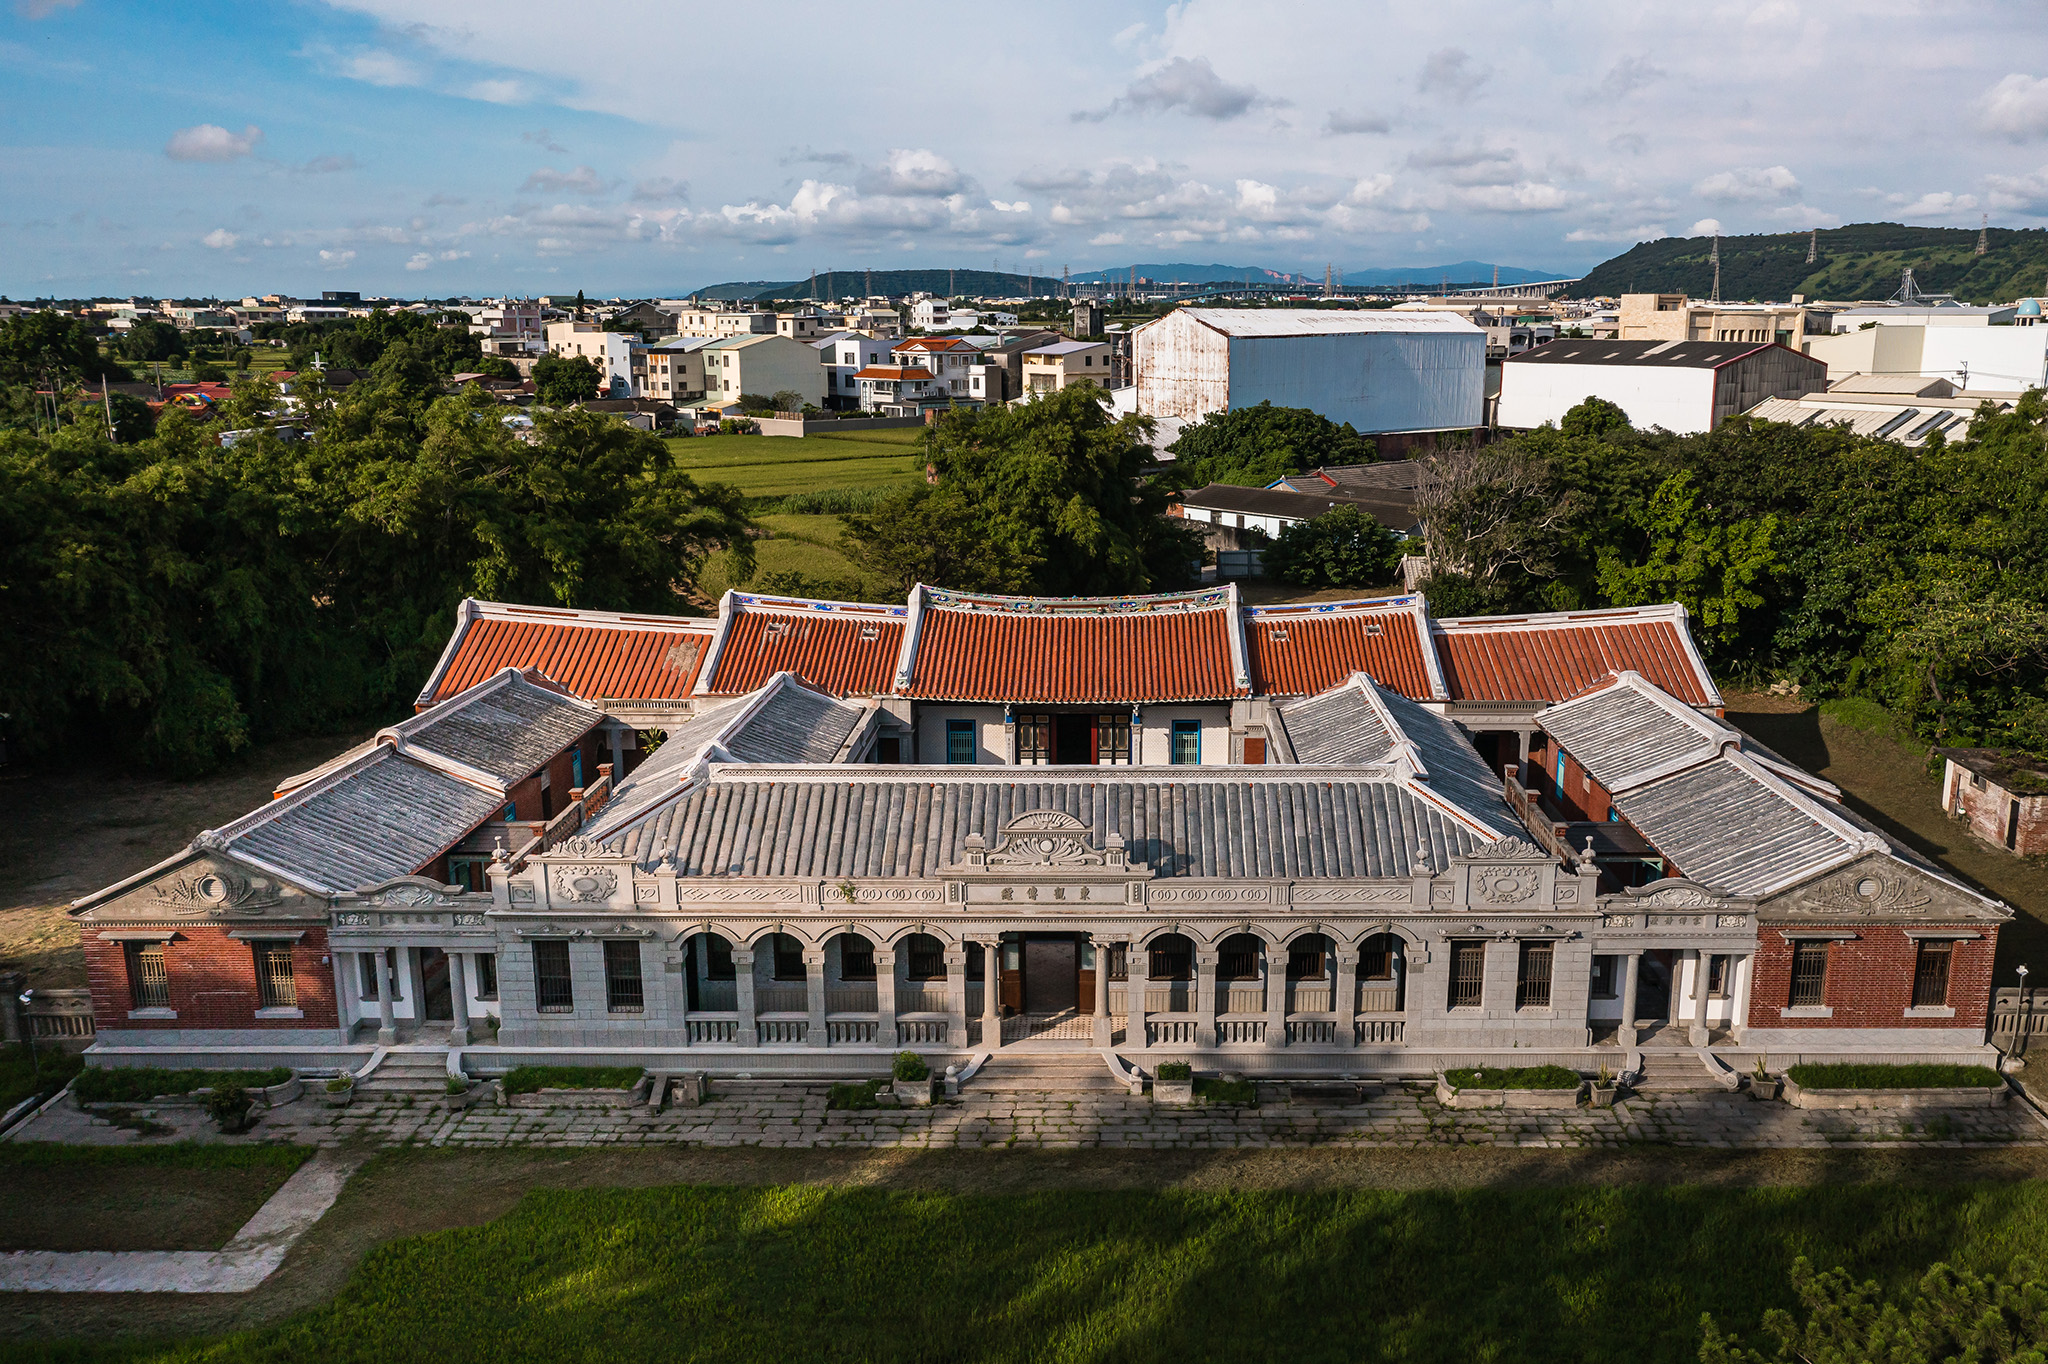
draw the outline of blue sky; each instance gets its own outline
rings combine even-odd
[[[9,295],[309,293],[331,287],[410,296],[574,291],[663,295],[722,280],[901,265],[1090,270],[1133,260],[1211,260],[1307,271],[1480,259],[1577,271],[1654,235],[1787,230],[1877,219],[1955,226],[2048,224],[2048,45],[2034,4],[1703,0],[1691,5],[1443,0],[1430,4],[1098,0],[892,12],[838,2],[689,8],[631,0],[574,8],[537,0],[269,0],[263,3],[0,0],[0,77],[8,90],[0,136],[0,289]]]

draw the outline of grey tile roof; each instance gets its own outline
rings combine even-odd
[[[317,892],[346,894],[366,885],[419,871],[465,834],[503,809],[504,796],[397,754],[389,745],[379,745],[375,751],[298,791],[274,801],[198,841],[257,860]]]
[[[602,712],[582,701],[534,683],[516,674],[500,673],[393,728],[408,747],[448,758],[512,784],[523,780],[604,720]]]
[[[791,683],[782,687],[724,743],[728,750],[738,761],[756,763],[830,763],[867,710],[863,706],[841,702],[831,697]]]
[[[1739,732],[1715,722],[1673,700],[1667,707],[1636,687],[1613,686],[1547,709],[1539,717],[1544,730],[1605,787],[1613,791],[1636,773],[1691,756],[1703,759],[1717,751],[1722,738],[1740,745]]]
[[[1357,686],[1347,683],[1337,688],[1278,708],[1297,762],[1305,764],[1367,764],[1385,761],[1393,749],[1395,738],[1378,707]]]
[[[1491,841],[1412,793],[1396,779],[1296,770],[1285,777],[1172,778],[1140,771],[1114,776],[1094,768],[1067,778],[1020,781],[1016,768],[967,777],[939,769],[748,769],[717,767],[710,781],[613,840],[612,845],[649,865],[672,853],[684,876],[933,878],[962,860],[966,835],[978,831],[993,847],[1003,826],[1023,812],[1050,809],[1070,813],[1089,825],[1097,847],[1112,829],[1124,836],[1133,860],[1149,863],[1161,877],[1270,877],[1342,879],[1407,876],[1416,844],[1427,845],[1433,866]]]
[[[1503,779],[1482,758],[1456,723],[1387,688],[1377,688],[1379,697],[1390,713],[1398,729],[1414,744],[1427,772],[1422,779],[1433,793],[1457,806],[1466,816],[1520,838],[1528,833],[1507,803]]]
[[[1767,895],[1862,853],[1874,839],[1860,838],[1824,817],[1816,800],[1796,794],[1789,785],[1740,759],[1720,758],[1615,796],[1615,803],[1625,817],[1687,878],[1739,895]]]

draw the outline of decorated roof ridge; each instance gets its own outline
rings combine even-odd
[[[1244,606],[1244,613],[1250,618],[1379,613],[1401,611],[1410,611],[1426,606],[1425,597],[1417,592],[1390,597],[1357,599],[1333,602],[1276,603]]]
[[[867,603],[747,593],[732,589],[725,594],[735,610],[805,614],[813,612],[863,614],[903,618],[909,615],[909,606],[883,603]]]
[[[1105,616],[1228,610],[1233,606],[1234,584],[1170,593],[1085,597],[1043,597],[987,593],[956,592],[919,583],[913,591],[922,595],[926,609],[1018,615],[1074,615]]]
[[[808,784],[895,784],[923,782],[930,785],[975,784],[1025,786],[1048,784],[1126,784],[1148,782],[1305,784],[1314,782],[1406,785],[1405,774],[1388,763],[1299,765],[1192,765],[1042,766],[917,764],[760,764],[712,761],[707,772],[712,781]]]
[[[1689,617],[1682,603],[1671,602],[1628,607],[1590,608],[1586,610],[1512,615],[1435,618],[1434,623],[1440,630],[1504,630],[1520,628],[1555,628],[1574,625],[1647,620],[1685,622]]]
[[[1297,622],[1385,619],[1406,616],[1411,623],[1428,696],[1413,698],[1442,701],[1453,699],[1432,633],[1433,625],[1424,593],[1408,593],[1393,597],[1360,599],[1339,602],[1276,604],[1241,608],[1241,618],[1247,631],[1255,626],[1282,626]],[[1270,678],[1260,678],[1261,687],[1274,695]],[[1332,686],[1345,685],[1342,679]]]
[[[651,613],[619,612],[587,608],[536,606],[465,598],[464,606],[474,608],[474,618],[528,620],[568,624],[600,625],[617,628],[710,633],[716,628],[716,616],[668,616]]]

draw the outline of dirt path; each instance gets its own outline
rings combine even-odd
[[[340,735],[280,742],[251,749],[225,771],[192,783],[124,773],[98,767],[52,772],[10,771],[0,776],[0,964],[26,970],[33,985],[48,988],[84,986],[84,967],[76,930],[64,911],[70,901],[141,870],[179,850],[198,832],[227,822],[267,801],[279,780],[330,758],[364,736]]]
[[[1400,1189],[1629,1184],[1760,1186],[1893,1182],[1940,1186],[2048,1177],[2048,1148],[1727,1152],[1649,1147],[1617,1150],[1438,1149],[1425,1151],[1291,1150],[1256,1151],[844,1152],[754,1148],[633,1150],[406,1150],[382,1154],[356,1175],[327,1216],[295,1247],[282,1269],[258,1290],[237,1296],[0,1294],[0,1336],[53,1339],[76,1336],[215,1333],[270,1323],[333,1298],[366,1253],[388,1240],[488,1222],[508,1212],[529,1189],[654,1186],[680,1183],[757,1184],[804,1183],[981,1194],[1017,1194],[1043,1190]]]

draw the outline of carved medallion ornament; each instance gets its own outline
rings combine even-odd
[[[1541,880],[1540,870],[1534,867],[1476,867],[1470,877],[1475,896],[1486,903],[1496,905],[1520,904],[1535,899]]]
[[[1001,828],[996,847],[990,850],[979,833],[969,834],[964,841],[962,870],[1011,872],[1021,868],[1051,871],[1109,870],[1119,875],[1150,872],[1144,864],[1131,862],[1122,836],[1112,829],[1105,837],[1100,851],[1092,845],[1092,826],[1065,811],[1040,810],[1022,813]]]
[[[1901,913],[1922,908],[1933,903],[1933,896],[1919,883],[1909,878],[1861,872],[1815,887],[1810,898],[1810,907],[1823,912],[1841,914],[1877,913]]]
[[[606,902],[618,887],[618,875],[612,868],[601,866],[558,866],[553,869],[553,888],[556,899],[570,903],[594,904]]]
[[[175,877],[151,886],[151,894],[154,907],[171,913],[221,915],[232,913],[254,913],[283,903],[278,887],[267,879],[246,877],[231,868],[199,870],[190,875]]]
[[[368,896],[367,903],[378,905],[424,906],[448,903],[448,897],[423,886],[400,886]]]

